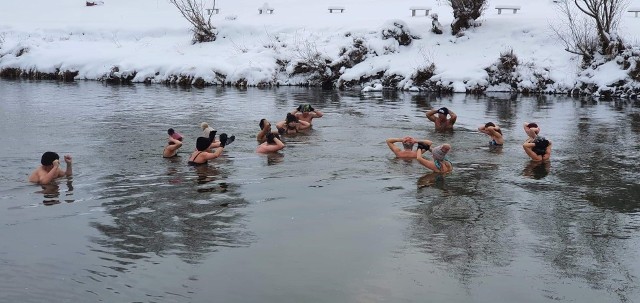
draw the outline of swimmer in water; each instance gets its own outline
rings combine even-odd
[[[271,153],[276,152],[284,148],[285,146],[281,140],[280,139],[278,134],[274,134],[270,132],[266,134],[266,141],[258,146],[256,150],[257,153]]]
[[[286,119],[277,123],[276,126],[280,135],[289,134],[293,134],[297,133],[302,130],[308,129],[311,125],[310,123],[305,121],[301,121],[294,115],[290,113],[287,113]]]
[[[163,153],[163,157],[165,158],[169,158],[177,156],[178,149],[183,145],[182,141],[183,139],[182,135],[176,132],[171,128],[167,130],[169,136],[167,140],[167,144],[164,148]]]
[[[489,143],[490,146],[494,146],[499,147],[503,146],[504,142],[503,136],[500,128],[493,123],[489,122],[484,125],[485,126],[481,126],[477,129],[481,132],[486,134],[490,136],[492,140]]]
[[[433,161],[423,158],[422,155],[427,150],[420,147],[418,149],[416,159],[424,166],[434,171],[434,172],[443,173],[449,172],[453,170],[452,163],[447,159],[446,154],[450,151],[451,147],[449,144],[444,144],[430,149],[432,152]]]
[[[544,161],[549,159],[551,155],[552,142],[541,136],[536,136],[532,141],[529,137],[523,144],[523,148],[528,156],[534,161]]]
[[[419,147],[424,149],[429,150],[431,145],[432,145],[432,141],[428,140],[416,140],[412,137],[407,136],[402,138],[387,138],[386,142],[389,148],[395,154],[397,158],[404,158],[411,159],[416,158],[417,151],[413,150],[413,146],[417,143]],[[403,149],[401,149],[394,143],[399,143],[397,142],[402,142]]]
[[[196,143],[196,151],[193,152],[189,158],[188,165],[195,166],[204,165],[208,164],[208,160],[211,160],[219,157],[222,153],[226,145],[231,143],[228,139],[227,134],[224,133],[220,135],[220,141],[219,146],[214,152],[210,152],[210,147],[212,143],[210,139],[206,137],[198,137]]]
[[[266,119],[261,119],[259,123],[260,130],[257,135],[256,138],[259,144],[266,142],[266,135],[269,133],[274,133],[272,134],[278,135],[278,134],[277,130],[272,132],[270,122]]]
[[[66,164],[66,169],[64,172],[59,166],[59,156],[57,153],[48,151],[43,154],[41,158],[41,166],[34,170],[28,179],[29,182],[40,184],[47,184],[51,182],[55,179],[66,176],[68,177],[72,175],[72,159],[71,155],[64,155],[64,160]]]
[[[535,123],[524,122],[523,126],[524,128],[525,133],[527,134],[528,138],[526,142],[533,142],[540,132],[540,127]]]
[[[426,113],[427,118],[435,124],[435,129],[438,131],[449,130],[453,130],[453,126],[457,119],[457,115],[452,111],[445,107],[437,109],[432,109]],[[449,116],[449,118],[446,117]]]
[[[291,113],[297,117],[300,121],[305,121],[309,123],[311,126],[313,118],[321,118],[323,115],[322,111],[316,110],[309,104],[299,105],[295,110],[294,109]]]

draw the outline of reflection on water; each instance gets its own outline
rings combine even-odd
[[[59,180],[55,180],[54,182],[48,184],[40,185],[41,190],[36,192],[44,195],[43,205],[49,206],[61,203],[60,195],[61,195],[60,189]],[[66,190],[63,191],[64,195],[62,201],[69,203],[75,202],[72,198],[73,194],[73,190],[72,179],[66,179]]]
[[[0,253],[0,264],[9,269],[0,278],[0,302],[88,301],[125,302],[143,301],[166,302],[280,302],[420,302],[428,295],[433,302],[571,301],[576,302],[632,302],[640,297],[636,279],[640,273],[640,181],[640,104],[626,101],[607,102],[551,96],[525,97],[500,93],[490,96],[411,94],[400,92],[369,93],[326,91],[307,89],[185,89],[151,85],[103,86],[97,83],[0,82],[3,98],[0,125],[7,135],[0,149],[0,205],[0,237],[8,244]],[[299,104],[309,102],[325,113],[310,132],[285,137],[286,148],[279,153],[256,155],[256,123],[263,117],[275,122]],[[412,160],[395,159],[384,143],[385,138],[409,135],[452,144],[453,173],[433,174]],[[37,188],[23,181],[44,148],[74,154],[74,179]],[[186,165],[203,121],[236,136],[236,141],[207,166],[190,167]],[[522,149],[523,121],[536,121],[555,146],[549,162],[531,162]],[[424,112],[443,106],[449,107],[459,115],[454,132],[436,133]],[[180,131],[186,139],[177,158],[161,158],[168,126]],[[490,120],[502,127],[506,142],[503,148],[487,147],[488,137],[475,129]],[[70,136],[42,139],[44,127]],[[39,285],[27,291],[25,285]]]

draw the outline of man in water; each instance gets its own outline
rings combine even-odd
[[[315,118],[321,118],[323,115],[322,111],[316,110],[309,104],[304,104],[306,105],[302,105],[298,106],[294,111],[290,112],[297,117],[299,120],[309,122],[307,123],[312,124],[312,120]]]
[[[413,146],[418,142],[418,148],[422,148],[428,150],[429,150],[431,145],[432,145],[432,141],[428,140],[424,140],[418,141],[411,137],[408,136],[403,138],[387,138],[386,142],[388,146],[396,156],[398,158],[415,158],[417,153],[418,152],[413,150]],[[402,142],[403,147],[402,151],[395,143],[399,143],[397,142]]]
[[[270,122],[266,119],[261,119],[259,123],[260,130],[257,135],[256,138],[259,144],[260,144],[264,143],[267,139],[266,138],[267,134],[271,133],[276,135],[278,134],[277,130],[276,132],[272,132]]]
[[[57,153],[48,151],[43,154],[41,158],[41,166],[34,170],[30,176],[28,180],[33,183],[43,184],[47,184],[55,179],[61,177],[66,176],[68,177],[72,175],[72,159],[71,155],[65,155],[64,160],[66,164],[66,171],[60,170],[59,156]]]
[[[282,142],[277,134],[274,134],[270,132],[266,134],[266,141],[258,146],[256,150],[257,153],[270,153],[278,151],[284,148],[285,146]]]
[[[529,137],[523,144],[523,148],[529,157],[534,161],[544,161],[550,159],[552,145],[551,141],[541,136],[536,136],[532,141]]]
[[[307,129],[311,127],[310,123],[306,121],[300,121],[295,115],[291,113],[287,113],[286,119],[277,123],[276,126],[280,135],[289,134],[293,134],[297,133],[302,130]]]
[[[486,134],[490,136],[492,140],[489,143],[490,146],[494,146],[499,147],[503,146],[504,142],[504,140],[502,134],[501,129],[493,123],[489,122],[484,125],[485,126],[481,126],[477,129],[481,132]]]
[[[453,126],[457,119],[457,115],[446,107],[444,107],[437,109],[432,109],[426,113],[427,118],[434,123],[437,131],[449,130],[453,130]],[[447,116],[451,116],[448,119]]]
[[[167,144],[163,151],[163,157],[165,158],[169,158],[177,156],[177,151],[182,145],[183,136],[176,132],[171,128],[168,131],[169,139],[168,137]]]

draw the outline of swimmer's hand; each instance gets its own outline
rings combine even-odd
[[[419,151],[420,150],[426,151],[430,150],[430,146],[427,145],[423,143],[419,142],[417,146]]]
[[[70,164],[72,163],[72,159],[71,155],[67,154],[68,155],[64,155],[64,160],[66,164]]]
[[[59,160],[54,160],[52,164],[54,167],[58,167],[60,165]]]

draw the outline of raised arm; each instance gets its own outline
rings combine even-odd
[[[311,113],[313,113],[314,118],[320,118],[324,115],[323,114],[322,112],[318,110],[315,110]]]
[[[437,112],[437,110],[435,109],[433,109],[431,110],[426,113],[426,117],[431,121],[435,122],[435,115]]]
[[[552,143],[549,139],[549,144],[546,149],[545,154],[543,156],[543,160],[548,160],[550,158],[551,154],[552,147]]]
[[[449,110],[448,113],[450,116],[450,117],[449,121],[452,126],[457,120],[457,116],[453,111]]]
[[[311,127],[311,124],[308,122],[301,120],[299,120],[298,123],[298,130],[302,130],[307,129]]]
[[[523,125],[525,133],[532,139],[534,139],[540,131],[540,128],[538,127],[529,127],[530,123],[525,121]]]
[[[390,149],[397,155],[398,152],[400,152],[400,148],[399,147],[395,145],[395,143],[400,142],[404,141],[403,140],[402,138],[389,138],[385,140],[389,148]]]
[[[72,159],[71,155],[66,155],[64,156],[64,160],[66,163],[66,170],[64,174],[64,175],[68,177],[72,175]]]

